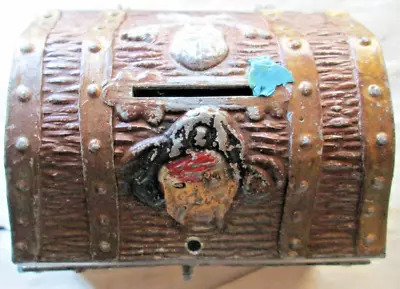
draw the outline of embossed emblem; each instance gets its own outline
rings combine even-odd
[[[211,25],[186,25],[175,34],[171,46],[171,54],[176,61],[188,69],[198,71],[205,70],[215,66],[224,60],[228,54],[229,50],[228,46],[224,38],[224,33]]]

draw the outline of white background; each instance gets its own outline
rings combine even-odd
[[[263,6],[270,9],[302,11],[307,12],[329,10],[342,10],[350,12],[352,16],[365,25],[375,34],[382,45],[392,90],[392,97],[396,122],[396,126],[399,127],[400,97],[400,37],[399,26],[400,0],[330,0],[326,1],[308,0],[297,1],[293,0],[274,0],[266,1],[244,0],[228,0],[224,1],[208,0],[191,1],[187,0],[172,0],[164,1],[160,0],[130,1],[78,1],[74,0],[54,1],[7,1],[3,0],[0,4],[1,11],[0,22],[0,104],[0,144],[3,145],[4,126],[8,80],[14,46],[20,34],[28,25],[35,15],[41,14],[48,10],[58,9],[63,10],[101,10],[117,8],[118,4],[125,8],[145,10],[198,10],[253,11],[255,7]],[[0,232],[0,288],[86,288],[87,285],[81,284],[77,276],[70,272],[47,273],[37,274],[32,273],[26,274],[17,274],[15,267],[10,263],[9,232]],[[4,176],[4,168],[0,165],[0,225],[8,226],[8,217]],[[390,208],[400,208],[400,195],[396,192],[400,184],[400,179],[395,170],[395,176],[392,188]],[[3,147],[0,147],[0,154],[3,154]]]

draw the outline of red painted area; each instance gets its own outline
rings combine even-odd
[[[201,152],[199,153],[195,153],[186,157],[170,162],[166,166],[169,171],[171,176],[177,179],[181,182],[197,182],[201,181],[202,173],[211,170],[215,166],[217,159],[215,156],[207,152]]]

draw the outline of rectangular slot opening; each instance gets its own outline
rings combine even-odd
[[[178,88],[174,87],[133,87],[133,96],[136,97],[219,97],[248,96],[252,96],[252,90],[247,86],[239,86],[237,87],[200,87],[196,88],[190,87],[182,87]]]

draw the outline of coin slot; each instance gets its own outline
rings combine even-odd
[[[232,96],[252,96],[252,90],[247,86],[239,86],[235,87],[200,87],[196,88],[190,87],[182,87],[178,88],[170,87],[133,87],[133,97],[209,97]]]

